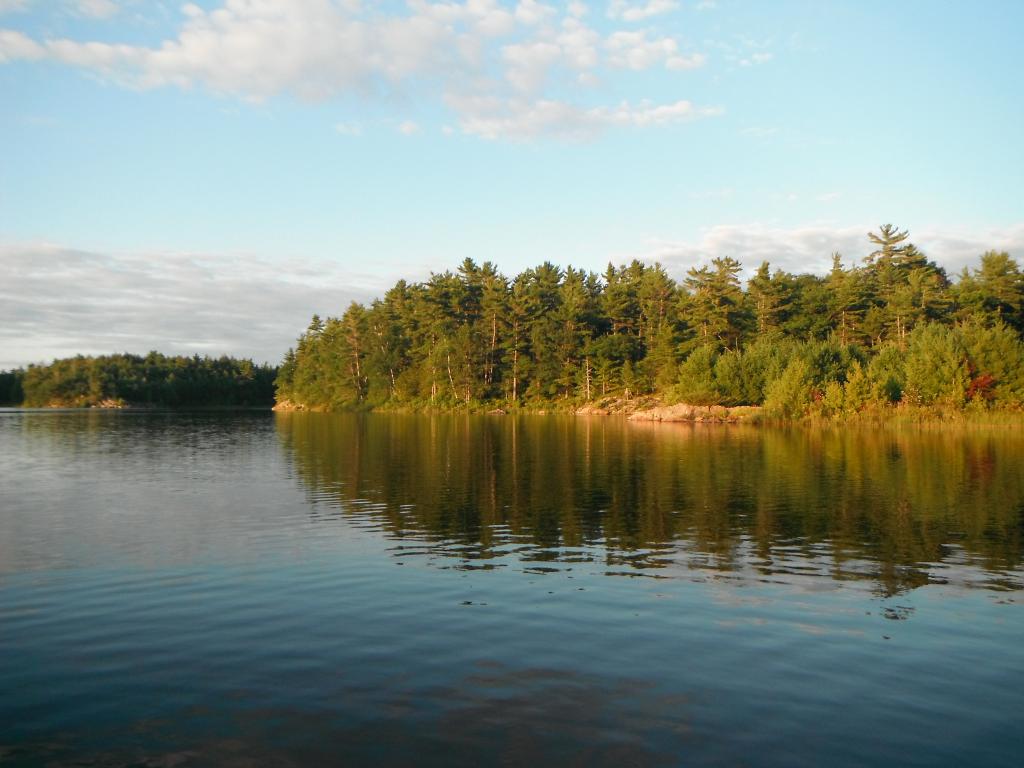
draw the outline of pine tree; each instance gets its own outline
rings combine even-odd
[[[696,333],[695,344],[700,345],[711,345],[717,348],[731,348],[736,346],[747,325],[748,314],[746,310],[738,276],[742,268],[739,262],[729,257],[712,259],[711,267],[691,268],[684,283],[691,297],[685,308],[688,323]]]
[[[861,325],[868,299],[862,273],[855,268],[848,270],[843,267],[841,254],[836,252],[832,254],[833,262],[832,269],[826,281],[830,296],[829,315],[831,326],[838,335],[842,344],[863,341],[866,337]]]
[[[779,330],[786,317],[787,306],[791,298],[791,292],[786,275],[779,270],[772,276],[769,263],[764,261],[749,281],[747,291],[755,320],[757,336],[762,338]]]

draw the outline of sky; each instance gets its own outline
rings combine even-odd
[[[227,0],[187,3],[140,0],[0,0],[0,369],[81,353],[138,352],[232,354],[276,363],[315,313],[338,316],[352,300],[369,301],[399,279],[421,280],[473,257],[511,275],[545,261],[602,271],[609,262],[658,261],[678,280],[693,266],[729,254],[752,271],[764,260],[785,270],[825,272],[835,250],[851,265],[870,251],[865,233],[889,221],[909,230],[913,241],[953,275],[992,247],[1024,260],[1024,89],[1019,51],[1022,2],[646,0],[552,3],[513,1]]]

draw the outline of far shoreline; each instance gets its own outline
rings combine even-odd
[[[496,405],[441,407],[428,405],[380,406],[365,409],[308,407],[288,401],[275,404],[272,410],[277,414],[310,413],[324,414],[357,413],[421,415],[526,416],[587,416],[618,417],[633,423],[660,424],[688,424],[776,426],[811,428],[913,426],[934,428],[949,427],[984,427],[1024,428],[1024,411],[967,409],[955,410],[932,407],[900,405],[830,416],[811,414],[795,418],[771,415],[761,406],[698,405],[683,403],[668,404],[656,397],[645,396],[631,399],[611,398],[612,402],[599,401],[581,406],[560,407],[556,405],[533,407],[512,407]]]
[[[512,407],[507,404],[485,403],[445,407],[434,405],[385,405],[363,408],[346,408],[309,407],[286,400],[272,405],[198,405],[176,406],[158,404],[108,403],[93,405],[74,405],[54,403],[43,406],[0,405],[0,413],[115,413],[136,414],[187,413],[362,414],[429,416],[535,416],[612,417],[639,424],[737,425],[815,429],[900,427],[945,428],[973,427],[1024,428],[1024,411],[974,408],[948,409],[932,406],[898,405],[872,408],[850,413],[827,415],[812,412],[799,417],[785,417],[771,414],[762,406],[699,405],[684,403],[667,403],[657,396],[648,395],[629,398],[611,396],[583,405],[556,404]]]

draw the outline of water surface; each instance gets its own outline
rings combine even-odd
[[[1022,611],[1024,520],[1024,438],[1015,431],[819,431],[631,424],[614,418],[3,412],[0,426],[0,764],[7,765],[638,765],[1019,765],[1024,756],[1024,615]]]

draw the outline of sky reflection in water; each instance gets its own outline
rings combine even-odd
[[[162,765],[347,763],[351,764],[808,765],[1016,764],[1024,746],[1016,720],[1024,658],[1020,606],[1024,439],[1012,432],[817,432],[632,425],[613,419],[203,414],[0,414],[0,737],[0,765]]]

